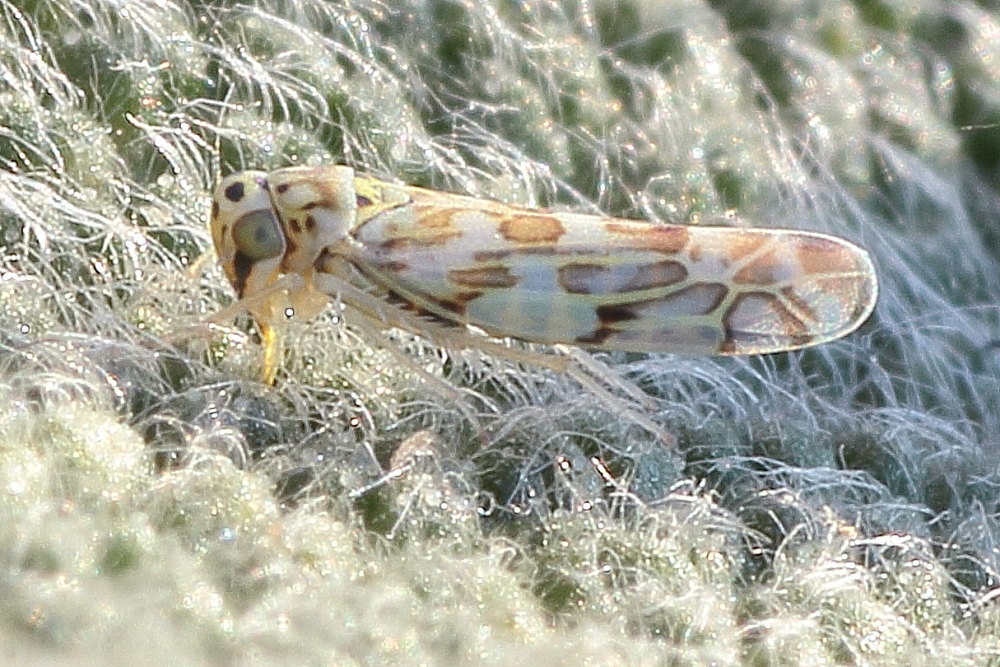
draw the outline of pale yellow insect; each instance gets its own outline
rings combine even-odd
[[[225,177],[214,193],[211,227],[216,251],[244,309],[252,314],[265,334],[265,372],[271,379],[276,368],[274,324],[292,308],[300,316],[311,317],[333,296],[360,313],[359,324],[406,328],[447,346],[478,346],[494,351],[506,348],[470,331],[471,326],[495,337],[602,350],[704,354],[759,354],[791,350],[831,341],[853,331],[870,315],[878,295],[875,271],[867,253],[843,239],[816,233],[788,230],[669,225],[569,213],[537,211],[469,197],[390,183],[357,173],[347,166],[290,167],[269,173],[249,171]]]

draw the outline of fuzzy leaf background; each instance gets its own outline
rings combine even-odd
[[[0,650],[6,664],[512,664],[822,664],[983,664],[1000,656],[997,610],[1000,406],[1000,10],[991,2],[474,1],[406,0],[225,2],[0,0],[0,401]],[[870,250],[879,271],[881,298],[873,318],[853,336],[815,350],[749,359],[604,354],[597,359],[651,397],[642,414],[678,437],[675,448],[562,375],[468,350],[442,352],[407,331],[371,341],[334,307],[312,322],[290,322],[278,384],[263,386],[258,335],[243,317],[227,329],[204,324],[234,298],[211,252],[207,227],[210,193],[221,173],[333,161],[387,179],[526,205],[692,224],[742,222],[838,233]]]

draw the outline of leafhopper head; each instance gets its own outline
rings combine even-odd
[[[247,171],[228,176],[221,181],[214,192],[211,220],[211,232],[217,254],[228,278],[240,299],[251,296],[267,288],[277,278],[287,247],[287,241],[280,222],[276,216],[267,187],[267,178],[265,172]]]
[[[304,274],[310,270],[324,249],[334,246],[346,238],[357,217],[357,197],[354,186],[355,176],[353,169],[343,166],[291,167],[267,174],[259,171],[247,171],[231,175],[222,180],[214,193],[211,226],[216,251],[230,281],[241,299],[253,296],[273,284],[279,273]]]
[[[258,323],[265,346],[265,380],[271,383],[277,368],[278,338],[274,324],[293,314],[308,318],[320,311],[328,301],[326,295],[314,289],[312,279],[314,266],[326,248],[334,252],[356,221],[357,204],[352,168],[339,167],[292,167],[268,174],[258,171],[247,171],[225,177],[214,191],[211,219],[211,232],[217,255],[239,299],[241,307]],[[293,274],[305,280],[280,282],[280,274]]]

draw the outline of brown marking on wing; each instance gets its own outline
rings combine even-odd
[[[790,336],[794,339],[801,338],[807,339],[811,338],[810,332],[810,328],[807,323],[802,320],[775,297],[771,295],[771,299],[774,306],[774,310],[778,315]]]
[[[724,255],[733,259],[733,261],[738,261],[747,256],[758,252],[767,244],[771,242],[767,234],[757,233],[752,230],[735,230],[725,238],[725,250]]]
[[[448,279],[462,287],[483,288],[508,288],[516,286],[520,279],[511,272],[509,268],[504,266],[488,266],[474,269],[455,269],[448,272]]]
[[[682,281],[688,277],[688,270],[684,264],[669,259],[644,265],[642,271],[625,287],[628,291],[667,287]]]
[[[473,253],[473,258],[476,262],[487,263],[498,261],[502,261],[507,259],[514,254],[514,250],[490,250],[488,251],[477,251]]]
[[[427,247],[444,245],[453,239],[463,236],[463,232],[453,225],[454,212],[450,210],[420,206],[415,208],[413,215],[414,222],[412,226],[408,224],[388,223],[385,228],[386,240],[378,244],[381,249],[386,251],[401,250],[413,247]]]
[[[688,286],[669,295],[662,300],[674,300],[683,299],[688,295],[698,294],[695,299],[700,298],[704,300],[703,309],[699,311],[693,310],[686,315],[709,315],[719,307],[728,296],[730,290],[724,285],[719,283],[703,282]],[[689,302],[695,300],[689,298]]]
[[[565,228],[562,222],[554,216],[539,214],[522,213],[524,214],[505,216],[498,226],[498,231],[505,240],[515,243],[541,244],[539,243],[556,244],[565,233]]]
[[[762,256],[754,259],[739,270],[733,277],[734,282],[738,284],[765,285],[771,285],[786,281],[789,272],[787,263],[776,252],[772,251]]]
[[[515,249],[502,249],[478,251],[473,254],[473,258],[478,262],[487,263],[503,261],[518,255],[535,255],[556,256],[560,255],[577,254],[572,250],[555,245],[539,245],[537,246],[529,246],[519,247]]]
[[[416,226],[420,228],[437,230],[448,229],[453,229],[454,225],[453,221],[454,211],[447,209],[438,209],[430,207],[420,206],[416,206],[414,215],[416,222]]]
[[[719,354],[739,354],[740,350],[737,344],[738,341],[733,337],[732,332],[727,329],[726,331],[725,338],[719,346],[718,351]],[[745,341],[740,340],[739,343],[741,345],[745,344]]]
[[[378,268],[395,273],[400,274],[406,271],[410,268],[408,263],[398,260],[397,260],[387,262],[378,264]]]
[[[589,255],[604,255],[601,249],[596,247],[584,249],[562,245],[535,245],[531,246],[522,246],[515,248],[498,249],[477,251],[472,254],[475,261],[485,263],[500,262],[519,255],[543,255],[548,257],[565,256],[585,257]]]
[[[424,296],[427,302],[433,304],[445,312],[452,313],[456,316],[461,318],[465,317],[468,305],[472,301],[481,296],[482,292],[474,290],[455,293],[449,298]]]
[[[735,342],[741,339],[746,340],[747,334],[751,336],[760,336],[775,335],[789,339],[791,347],[798,347],[806,344],[813,339],[808,326],[793,313],[774,295],[762,292],[746,292],[735,297],[722,318],[724,328],[726,332],[726,340],[720,348],[720,352],[733,352],[737,350]],[[757,332],[734,329],[733,322],[737,310],[749,299],[769,301],[770,312],[776,315],[782,326],[784,331],[766,332]]]
[[[631,304],[608,304],[600,306],[595,309],[598,320],[598,324],[592,332],[576,337],[574,342],[584,345],[601,345],[620,330],[614,325],[623,322],[636,319],[640,316],[633,309]]]
[[[667,254],[677,254],[688,246],[690,239],[690,232],[686,227],[675,225],[659,225],[635,222],[612,221],[605,222],[605,228],[609,233],[629,237],[632,246]]]
[[[454,327],[465,326],[461,322],[454,318],[449,318],[426,308],[421,307],[415,304],[410,300],[390,290],[380,296],[394,306],[409,313],[413,313],[420,318],[434,323],[439,326]]]
[[[850,297],[853,302],[853,308],[850,315],[845,321],[856,321],[871,304],[873,283],[868,279],[860,280],[854,277],[834,276],[836,277],[822,278],[815,281],[816,288],[829,294],[846,295]]]
[[[713,248],[711,252],[713,259],[719,263],[723,268],[728,268],[733,264],[750,255],[760,251],[763,246],[769,242],[768,238],[764,235],[755,233],[751,230],[742,230],[730,227],[720,226],[711,226],[703,228],[712,231],[719,235],[721,243],[717,246],[708,246]],[[690,259],[695,262],[701,261],[706,253],[706,248],[700,245],[696,241],[689,251]]]
[[[594,289],[594,285],[608,281],[607,275],[612,270],[608,266],[597,264],[574,263],[561,266],[558,270],[558,281],[561,287],[569,293],[578,294],[589,294],[600,293]]]
[[[805,272],[812,274],[828,273],[833,271],[858,270],[857,258],[843,245],[831,239],[820,237],[805,237],[798,240],[797,256],[800,264]]]
[[[601,324],[610,325],[615,324],[636,319],[640,317],[633,308],[634,304],[607,304],[596,307],[595,311]]]
[[[359,266],[356,261],[351,263],[363,271],[367,268],[375,269],[380,272],[384,272],[396,274],[403,274],[411,268],[408,263],[400,259],[387,259],[383,260],[366,262]],[[337,251],[329,252],[327,248],[321,252],[320,260],[324,260],[323,264],[317,263],[317,267],[321,272],[337,273],[334,263],[343,257],[338,257]]]
[[[781,289],[782,296],[790,303],[792,308],[798,313],[798,317],[804,321],[817,322],[817,316],[812,306],[798,295],[793,287],[789,286]]]
[[[617,267],[613,265],[574,263],[561,266],[558,271],[560,285],[568,292],[579,294],[596,294],[625,293],[640,290],[668,287],[686,279],[688,271],[684,265],[671,260],[658,261],[635,267],[635,275],[623,284],[615,284],[614,272]]]
[[[428,233],[419,233],[402,236],[397,236],[384,241],[377,246],[381,249],[387,251],[403,250],[408,248],[417,247],[428,247],[444,245],[448,243],[451,239],[463,236],[463,232],[453,229],[445,231],[430,230]]]
[[[586,334],[576,337],[573,342],[579,345],[588,346],[599,346],[604,344],[609,338],[617,333],[615,329],[608,327],[598,327]]]

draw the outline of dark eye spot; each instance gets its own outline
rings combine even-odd
[[[245,188],[243,182],[236,182],[227,187],[224,192],[227,199],[232,202],[236,203],[242,200],[245,194]]]
[[[275,189],[278,194],[283,194],[289,189],[290,185],[286,183],[282,183],[282,184],[277,185]]]
[[[316,226],[316,222],[315,218],[310,214],[305,221],[306,229],[310,232],[314,231]]]
[[[233,285],[238,296],[242,299],[246,284],[248,279],[253,268],[254,261],[238,251],[234,257],[234,276]]]
[[[360,194],[356,194],[356,203],[357,207],[362,208],[368,207],[372,205],[372,201],[367,197]]]
[[[232,236],[238,251],[249,261],[258,261],[279,256],[285,252],[285,240],[278,221],[270,210],[258,210],[245,215],[234,224]]]

